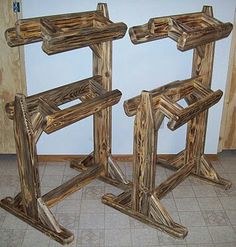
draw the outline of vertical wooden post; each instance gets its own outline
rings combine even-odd
[[[204,153],[206,134],[208,110],[206,110],[193,119],[188,123],[186,151],[185,162],[189,163],[193,156],[196,163],[196,168],[195,173],[200,174],[201,158]],[[199,76],[204,76],[202,83],[210,88],[211,84],[212,76],[213,64],[214,54],[215,42],[212,42],[200,47],[194,48],[193,60],[192,73],[192,77]],[[213,10],[211,6],[204,6],[202,12],[212,17],[213,17]],[[194,99],[189,99],[189,102],[192,103],[196,100]]]
[[[156,158],[157,137],[157,133],[155,129],[155,121],[152,107],[152,103],[150,93],[146,92],[142,92],[141,97],[141,101],[136,113],[134,128],[134,153],[133,176],[133,181],[132,204],[133,210],[137,211],[144,214],[148,216],[150,211],[150,201],[151,193],[155,188],[155,180]]]
[[[15,113],[13,122],[15,139],[16,145],[16,150],[18,162],[18,167],[21,185],[21,193],[23,205],[26,214],[30,217],[37,219],[38,217],[37,202],[37,198],[40,197],[38,167],[36,149],[36,144],[34,139],[33,130],[27,108],[25,100],[25,96],[17,94],[15,98]]]
[[[96,164],[100,164],[104,166],[104,175],[109,177],[108,170],[108,159],[111,154],[111,129],[112,125],[111,112],[111,107],[103,110],[95,114],[94,115],[94,161]],[[102,75],[102,85],[106,91],[112,91],[112,41],[107,41],[109,42],[104,42],[96,45],[98,49],[96,49],[96,53],[93,51],[93,75]],[[98,3],[97,10],[102,12],[105,17],[109,18],[107,3]]]

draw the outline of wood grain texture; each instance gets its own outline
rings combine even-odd
[[[228,72],[225,95],[224,104],[222,115],[221,128],[219,142],[218,151],[221,151],[227,149],[236,149],[236,13],[235,11],[234,24],[233,35],[232,37],[230,53],[230,58]]]
[[[133,175],[133,183],[132,202],[132,206],[133,210],[137,211],[147,216],[148,216],[150,209],[149,207],[150,203],[150,191],[153,191],[155,187],[155,179],[156,157],[156,152],[157,138],[154,120],[154,116],[151,98],[150,94],[146,92],[142,92],[141,97],[141,101],[139,106],[137,112],[134,125],[134,147],[133,145],[134,152]]]
[[[203,11],[203,12],[192,13],[179,15],[168,16],[155,18],[151,18],[148,23],[140,26],[136,26],[129,29],[129,32],[131,40],[134,44],[138,44],[142,43],[156,40],[168,37],[172,39],[177,42],[177,48],[182,51],[184,51],[198,47],[206,44],[212,42],[225,38],[229,35],[233,27],[231,23],[223,23],[214,18],[210,16]]]
[[[112,125],[111,127],[112,115],[111,108],[107,108],[94,115],[93,121],[94,127],[94,159],[95,163],[100,164],[104,167],[104,175],[109,176],[108,167],[108,159],[111,155],[111,143]],[[93,53],[93,75],[95,76],[99,75],[103,77],[102,78],[101,84],[105,90],[110,91],[112,90],[112,41],[108,41],[99,44],[101,52],[100,57]],[[107,4],[98,4],[97,9],[99,11],[103,14],[104,17],[109,18],[108,9]]]
[[[36,42],[43,41],[42,49],[49,55],[70,50],[90,46],[98,55],[99,53],[98,44],[104,42],[122,38],[126,34],[127,26],[123,23],[113,23],[104,15],[101,9],[97,9],[97,11],[92,11],[88,12],[67,14],[24,19],[17,21],[14,28],[10,28],[6,31],[5,35],[9,46],[17,46]]]
[[[25,213],[36,220],[38,219],[37,198],[40,197],[39,179],[38,170],[38,166],[36,152],[36,143],[34,142],[34,138],[33,129],[31,123],[30,118],[28,114],[24,95],[16,95],[15,100],[15,105],[16,113],[13,120],[15,141],[16,143],[16,149],[19,175],[20,179],[23,205]]]
[[[5,30],[10,26],[13,26],[16,21],[19,15],[19,19],[21,14],[20,12],[17,16],[12,10],[12,1],[1,1],[0,4],[1,13],[0,18],[0,48],[1,52],[0,61],[0,118],[0,154],[15,154],[15,146],[14,135],[12,129],[13,128],[12,121],[9,120],[5,112],[5,106],[8,102],[13,101],[16,93],[21,93],[26,94],[26,82],[25,78],[24,57],[24,53],[22,48],[16,48],[12,49],[7,45],[4,34]],[[21,4],[21,0],[17,2]]]

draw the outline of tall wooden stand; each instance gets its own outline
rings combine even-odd
[[[208,109],[219,101],[222,95],[221,90],[213,91],[210,89],[211,83],[214,49],[214,42],[228,36],[232,29],[232,23],[223,23],[213,18],[212,8],[208,6],[204,6],[202,12],[150,19],[148,23],[143,25],[130,28],[129,32],[132,42],[136,44],[156,40],[162,38],[169,37],[176,41],[178,49],[182,51],[194,48],[192,77],[188,80],[173,82],[162,87],[148,92],[142,92],[142,94],[129,100],[124,103],[124,107],[127,115],[131,116],[135,115],[134,134],[133,186],[120,195],[116,196],[109,194],[103,196],[103,202],[108,205],[126,214],[163,231],[175,237],[184,238],[187,234],[187,230],[185,227],[175,223],[162,205],[160,199],[162,198],[190,175],[222,187],[227,190],[231,185],[231,182],[219,176],[208,160],[207,162],[204,154]],[[169,119],[168,127],[173,131],[187,122],[188,126],[186,142],[186,148],[172,159],[166,160],[156,159],[157,132],[165,116]],[[155,187],[155,174],[157,162],[172,169],[178,170],[157,187]],[[177,103],[184,98],[188,105],[185,109]]]
[[[42,48],[48,55],[88,46],[92,49],[94,58],[93,67],[93,77],[76,82],[28,97],[19,94],[15,95],[15,101],[7,104],[6,109],[9,118],[13,120],[19,174],[21,187],[21,191],[15,198],[9,197],[1,200],[0,206],[17,217],[63,244],[67,244],[73,241],[74,235],[58,223],[50,210],[51,207],[72,193],[82,188],[96,178],[124,189],[128,188],[129,184],[118,165],[113,160],[111,154],[111,106],[119,102],[121,95],[120,90],[112,90],[112,59],[112,41],[123,37],[127,29],[125,23],[114,23],[109,20],[107,4],[98,4],[97,10],[88,12],[19,20],[14,28],[6,30],[6,38],[9,45],[14,46],[28,44],[34,42],[43,41]],[[94,115],[94,152],[80,162],[76,160],[72,161],[71,167],[79,169],[81,173],[44,195],[41,195],[38,168],[36,144],[43,132],[50,134],[91,115]],[[61,111],[60,105],[78,99],[82,102]]]

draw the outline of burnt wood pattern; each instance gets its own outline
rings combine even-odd
[[[161,230],[177,238],[184,238],[188,232],[186,228],[173,221],[171,217],[163,206],[160,201],[165,195],[177,186],[190,175],[194,176],[207,182],[215,184],[227,189],[231,186],[231,182],[219,176],[209,161],[207,161],[204,152],[207,121],[208,109],[219,101],[223,95],[221,90],[213,91],[211,88],[211,82],[215,41],[227,37],[230,33],[232,29],[232,23],[222,23],[213,17],[212,7],[208,6],[204,6],[202,12],[149,19],[149,22],[141,26],[136,26],[129,29],[131,41],[135,44],[152,41],[163,38],[169,37],[177,42],[177,48],[182,51],[194,49],[192,72],[192,77],[186,80],[173,82],[151,91],[144,91],[139,95],[124,102],[124,110],[128,116],[135,116],[134,124],[133,161],[133,183],[131,187],[124,192],[117,196],[110,194],[104,195],[102,201],[106,204],[120,211],[153,227]],[[169,118],[168,127],[172,132],[184,124],[188,124],[185,149],[170,159],[159,159],[157,153],[157,134],[164,117]],[[158,170],[157,163],[171,169],[176,169],[177,171],[155,187],[155,171]],[[187,106],[183,107],[177,102],[182,99],[186,100]]]
[[[124,190],[130,189],[131,184],[125,177],[118,165],[112,158],[111,153],[111,107],[119,102],[122,94],[119,90],[112,90],[112,41],[124,37],[127,27],[124,23],[113,23],[109,18],[107,5],[99,3],[96,11],[18,20],[14,28],[9,29],[5,32],[7,41],[10,46],[23,45],[39,41],[43,41],[42,49],[48,54],[53,54],[87,46],[93,50],[93,76],[88,78],[30,96],[16,95],[14,101],[7,104],[5,108],[8,117],[13,120],[18,166],[21,188],[21,192],[14,198],[8,197],[0,201],[0,206],[14,215],[62,244],[67,244],[73,241],[74,237],[73,233],[66,229],[57,222],[49,208],[85,186],[97,178]],[[71,163],[71,167],[80,171],[78,175],[45,194],[41,196],[38,172],[38,159],[36,145],[43,132],[50,134],[85,118],[94,115],[94,151],[82,161],[75,160]],[[65,109],[60,109],[60,106],[71,101],[78,101],[78,103]]]

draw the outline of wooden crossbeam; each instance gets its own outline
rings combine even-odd
[[[91,167],[90,167],[85,171],[73,178],[69,180],[63,184],[47,193],[42,197],[48,207],[51,207],[76,191],[82,188],[89,183],[94,179],[99,176],[102,170],[102,166],[96,165]]]
[[[26,101],[29,113],[32,114],[36,112],[38,112],[38,102],[39,98],[45,98],[49,100],[58,106],[69,102],[73,100],[79,99],[84,96],[90,93],[90,81],[95,81],[100,82],[102,79],[102,77],[98,75],[92,77],[78,81],[68,84],[49,90],[30,96],[26,97]],[[14,113],[14,102],[11,102],[6,105],[6,111],[10,119],[13,119]]]
[[[198,47],[200,51],[200,47],[208,43],[225,38],[229,35],[233,27],[231,23],[223,23],[212,17],[203,12],[185,14],[152,18],[146,24],[139,26],[135,26],[129,29],[129,32],[131,40],[134,44],[138,44],[142,43],[156,40],[164,38],[169,37],[177,42],[177,48],[182,51],[184,51]],[[202,54],[203,57],[203,51]]]
[[[118,90],[114,90],[112,91],[107,93],[103,95],[97,97],[91,100],[68,108],[55,113],[50,115],[46,117],[47,122],[45,127],[44,130],[48,134],[58,130],[87,117],[119,102],[121,96],[121,92]]]

